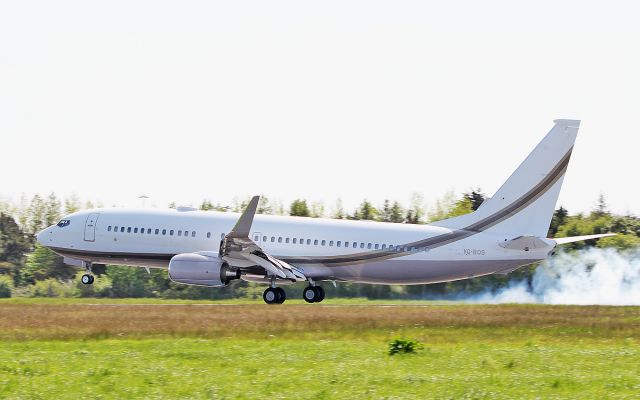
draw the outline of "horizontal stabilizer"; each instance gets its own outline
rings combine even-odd
[[[587,235],[581,236],[567,237],[551,239],[555,241],[558,245],[570,243],[580,241],[595,239],[597,239],[605,237],[615,236],[617,234],[613,233],[609,233],[605,234],[601,234]]]

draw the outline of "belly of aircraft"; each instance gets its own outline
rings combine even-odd
[[[327,268],[331,271],[331,279],[342,280],[362,283],[385,284],[426,284],[471,278],[517,268],[538,261],[534,259],[522,259],[518,260],[431,260],[427,261],[421,260],[389,260],[373,263],[331,267]]]

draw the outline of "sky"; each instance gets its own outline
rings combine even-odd
[[[478,187],[491,196],[560,117],[583,120],[559,202],[571,212],[589,211],[603,192],[613,212],[640,214],[640,186],[636,182],[639,136],[634,122],[640,110],[640,5],[636,2],[544,1],[267,1],[54,1],[0,1],[0,197],[16,199],[22,194],[51,193],[101,201],[105,205],[137,206],[143,193],[151,205],[198,204],[205,198],[225,203],[257,193],[286,203],[298,197],[331,205],[339,197],[349,211],[365,198],[379,205],[386,197],[407,204],[413,193],[420,193],[429,205],[450,190],[459,193]]]

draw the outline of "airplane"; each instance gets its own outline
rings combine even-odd
[[[170,279],[181,284],[220,287],[239,279],[268,285],[262,296],[266,304],[282,304],[287,298],[282,286],[298,282],[309,282],[301,295],[307,303],[320,303],[326,294],[320,283],[339,281],[394,285],[438,283],[493,274],[506,274],[526,265],[545,259],[558,245],[614,235],[602,234],[553,239],[546,237],[580,124],[580,120],[558,119],[550,131],[491,198],[487,198],[475,212],[424,225],[268,215],[255,215],[260,196],[254,196],[242,213],[199,211],[188,206],[167,210],[103,208],[80,211],[64,217],[60,222],[39,232],[36,241],[64,257],[65,263],[86,269],[81,281],[85,284],[93,284],[92,265],[113,264],[167,269]]]

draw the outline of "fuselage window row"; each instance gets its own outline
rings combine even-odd
[[[129,233],[135,233],[145,234],[145,228],[130,227],[108,226],[107,229],[108,232],[121,233]],[[184,230],[186,231],[178,230],[177,232],[177,236],[191,237],[195,238],[197,234],[196,230],[192,231]],[[157,228],[153,231],[156,236],[160,234],[167,235],[167,229],[161,229]],[[169,236],[174,236],[175,230],[171,229],[168,232]],[[146,228],[146,234],[152,234],[152,228]],[[207,238],[211,238],[211,232],[207,232]]]

